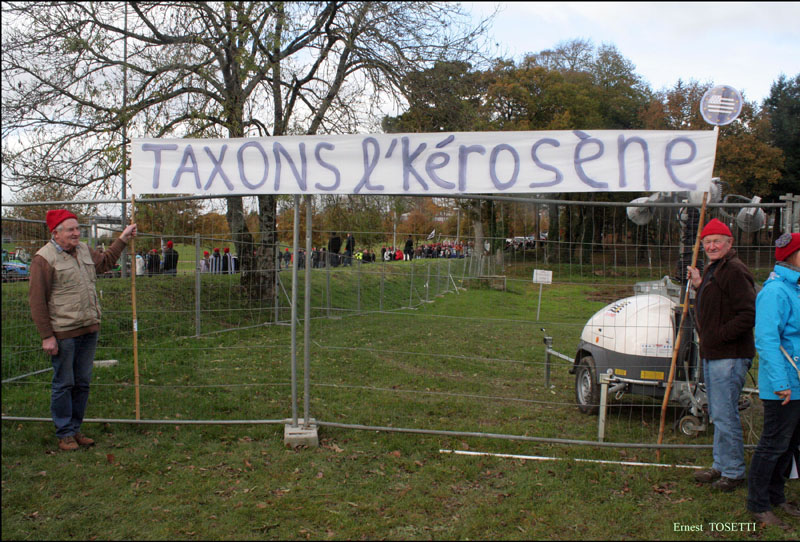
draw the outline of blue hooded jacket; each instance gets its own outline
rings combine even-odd
[[[756,304],[755,344],[759,355],[759,395],[762,400],[781,400],[775,392],[791,389],[791,401],[800,400],[800,379],[797,372],[779,349],[780,344],[794,358],[796,366],[800,367],[800,286],[797,281],[800,277],[800,269],[778,262],[757,298]]]

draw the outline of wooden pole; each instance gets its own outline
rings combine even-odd
[[[666,388],[661,410],[659,431],[657,443],[660,445],[663,440],[667,404],[671,393],[678,353],[680,348],[682,334],[681,329],[688,313],[690,288],[688,284],[687,285],[683,300],[682,313],[680,324],[676,338],[672,355],[670,369]],[[704,224],[708,191],[703,194],[700,216],[692,257],[691,268],[696,266],[700,243],[700,235]],[[657,456],[657,460],[660,460],[660,448],[656,450]]]
[[[131,278],[132,290],[132,307],[133,329],[133,350],[134,372],[135,400],[135,419],[140,420],[140,395],[139,378],[138,355],[138,329],[136,299],[136,266],[135,237],[131,237],[130,247],[132,266]],[[135,224],[135,195],[131,194],[131,224]]]

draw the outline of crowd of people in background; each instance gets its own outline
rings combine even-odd
[[[368,248],[356,251],[356,242],[352,233],[347,233],[344,242],[337,232],[333,232],[326,247],[313,247],[310,262],[312,268],[338,267],[352,266],[354,261],[362,263],[371,263],[377,261],[409,261],[413,259],[436,258],[463,258],[470,255],[471,244],[446,240],[439,242],[415,245],[413,238],[410,234],[402,247],[382,246],[379,254]],[[161,249],[141,250],[136,253],[136,276],[177,275],[179,253],[174,247],[173,241],[169,240]],[[222,274],[232,274],[240,271],[239,258],[226,247],[203,251],[203,258],[198,262],[197,269],[199,273]],[[277,253],[276,266],[278,270],[289,269],[292,265],[294,256],[291,248],[285,248]],[[306,267],[306,252],[301,248],[298,252],[298,267],[302,269]]]
[[[137,276],[177,275],[179,253],[174,247],[173,241],[169,240],[160,251],[154,248],[148,251],[137,251],[135,262],[135,271]],[[204,250],[203,257],[198,263],[197,270],[202,273],[223,274],[231,274],[239,272],[239,261],[238,256],[231,254],[229,247],[224,247],[220,253],[220,248],[213,248],[213,254]]]
[[[377,261],[409,261],[413,259],[434,258],[463,258],[470,255],[471,245],[447,240],[440,242],[414,245],[413,237],[409,236],[402,248],[391,246],[382,246],[379,255],[370,249],[356,250],[354,237],[350,233],[346,234],[344,243],[337,233],[333,231],[327,246],[327,250],[323,247],[313,247],[311,258],[311,267],[316,268],[352,266],[354,260],[363,263],[369,263]],[[288,248],[284,248],[277,256],[277,269],[289,269],[293,263],[293,252]],[[302,269],[306,268],[306,257],[304,249],[299,249],[298,254],[298,268]],[[340,251],[344,244],[344,252]]]

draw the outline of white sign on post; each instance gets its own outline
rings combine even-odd
[[[544,270],[534,269],[533,274],[533,283],[537,283],[540,285],[539,292],[539,301],[537,311],[537,322],[539,319],[541,304],[542,292],[543,284],[552,284],[552,271],[548,270]]]
[[[552,271],[548,270],[543,270],[535,269],[533,272],[533,282],[541,284],[552,284]]]

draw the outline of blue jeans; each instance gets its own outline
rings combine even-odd
[[[732,479],[744,479],[746,471],[744,457],[743,432],[738,409],[738,401],[748,371],[753,361],[748,358],[728,358],[711,360],[703,359],[703,365],[710,417],[714,425],[713,460],[713,468],[726,477]]]
[[[748,485],[747,510],[756,513],[765,512],[786,501],[784,494],[784,487],[794,452],[800,444],[800,400],[792,400],[786,405],[781,405],[781,400],[763,400],[764,410],[764,424],[761,437],[751,462]]]
[[[51,415],[56,428],[56,437],[61,438],[71,436],[80,431],[88,401],[90,384],[96,347],[99,333],[95,332],[73,338],[57,340],[58,346],[58,353],[52,357],[53,371],[53,377],[51,387]]]

